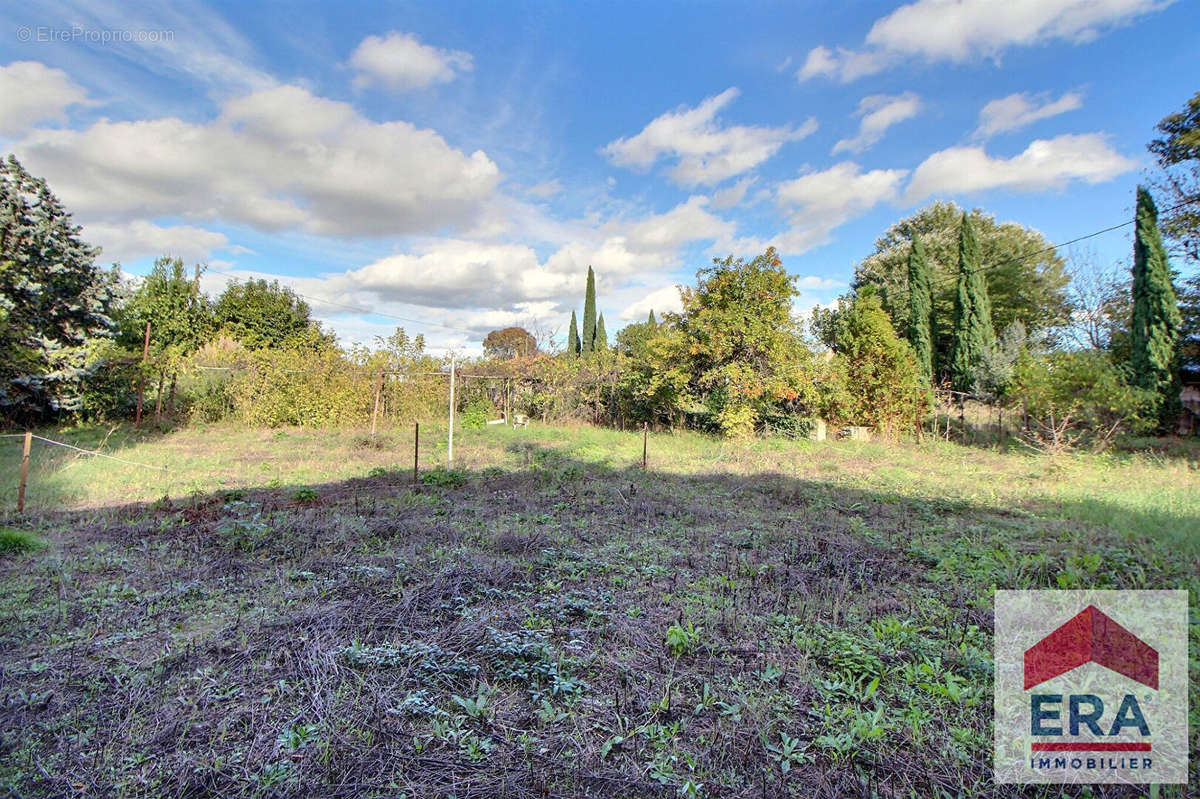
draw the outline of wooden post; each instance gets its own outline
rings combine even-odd
[[[139,378],[136,413],[135,418],[135,428],[140,428],[143,405],[145,374],[145,364],[148,358],[148,350],[150,338],[150,323],[146,322],[141,373]]]
[[[379,410],[384,371],[382,367],[378,371],[375,393],[372,420],[371,436],[375,437],[377,428],[377,419]]]
[[[454,427],[455,405],[455,356],[452,352],[451,359],[449,398],[448,431],[448,465],[452,465],[453,461],[453,443]]]
[[[961,394],[959,398],[960,408],[961,443],[965,446],[967,441],[967,436],[965,418],[965,396]]]
[[[647,468],[648,436],[648,422],[644,423],[643,436],[643,454],[642,463],[643,469]]]
[[[28,469],[31,447],[32,436],[31,431],[27,430],[24,437],[23,450],[20,472],[17,513],[23,513],[24,509]]]
[[[414,422],[414,451],[413,474],[413,481],[415,487],[419,485],[418,467],[419,461],[419,422]]]

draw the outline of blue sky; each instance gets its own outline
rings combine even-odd
[[[473,351],[489,329],[518,323],[564,333],[570,310],[581,306],[587,264],[596,268],[608,331],[673,305],[675,283],[690,283],[714,255],[750,256],[776,245],[803,290],[800,309],[835,300],[887,225],[937,199],[949,199],[1038,229],[1056,243],[1129,219],[1136,185],[1154,171],[1145,147],[1158,120],[1196,92],[1200,4],[1163,0],[918,0],[910,3],[360,3],[8,3],[0,46],[0,147],[49,181],[105,256],[138,275],[163,252],[210,264],[205,286],[215,293],[230,277],[273,275],[313,300],[314,312],[345,340],[367,341],[399,325],[424,334],[434,347]],[[1089,241],[1090,254],[1101,265],[1127,259],[1131,241],[1125,229]]]

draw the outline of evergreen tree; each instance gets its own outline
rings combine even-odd
[[[1169,265],[1157,225],[1157,209],[1149,192],[1139,186],[1137,191],[1133,275],[1133,307],[1131,337],[1131,361],[1135,385],[1158,393],[1160,426],[1162,430],[1169,430],[1179,413],[1180,393],[1180,331],[1182,320],[1171,279]]]
[[[652,308],[649,313],[648,320],[649,325],[658,325]]]
[[[29,174],[13,156],[0,163],[0,417],[27,421],[78,409],[84,379],[104,364],[85,361],[85,344],[92,338],[110,336],[113,325],[109,312],[119,292],[118,271],[98,268],[95,263],[99,250],[80,239],[80,229],[44,181]]]
[[[581,345],[575,311],[573,309],[571,316],[567,344],[567,350],[570,355],[577,357],[580,355]]]
[[[601,351],[607,349],[608,343],[604,320],[602,313],[598,316],[596,335],[594,345],[596,351]]]
[[[275,280],[269,282],[264,279],[251,279],[245,282],[231,281],[213,305],[216,327],[251,349],[278,348],[306,348],[332,344],[332,337],[323,335],[317,322],[312,319],[310,306],[288,286],[282,286]]]
[[[581,351],[585,354],[593,352],[595,348],[596,326],[597,322],[596,307],[595,279],[592,267],[589,265],[588,269],[581,336]]]
[[[954,390],[970,393],[975,388],[976,369],[994,343],[995,336],[991,315],[991,308],[981,262],[979,248],[970,217],[963,212],[959,240],[959,269],[957,291],[955,302],[953,341],[949,371]]]
[[[913,235],[908,261],[908,278],[910,293],[910,311],[908,329],[908,338],[915,352],[920,373],[927,383],[932,382],[933,372],[933,300],[929,269],[919,236]]]

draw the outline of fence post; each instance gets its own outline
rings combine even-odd
[[[31,431],[27,430],[24,437],[22,458],[20,472],[17,513],[24,513],[28,467],[30,455],[32,436]]]
[[[648,422],[645,421],[643,431],[643,451],[642,464],[643,470],[647,468],[648,435]]]
[[[135,428],[140,428],[141,419],[143,407],[143,402],[145,375],[145,364],[148,358],[148,351],[150,336],[150,322],[146,322],[141,373],[139,379],[135,420]]]
[[[418,467],[419,461],[419,422],[414,422],[414,449],[413,472],[413,481],[415,487],[419,485]]]
[[[377,420],[379,408],[381,391],[382,390],[384,370],[381,366],[378,372],[376,384],[372,421],[371,436],[375,438],[377,427]]]
[[[448,465],[452,466],[453,460],[453,443],[454,427],[455,405],[455,356],[452,352],[451,359],[449,398],[448,451]]]
[[[965,446],[967,442],[967,430],[965,420],[965,395],[959,395],[960,411],[961,443]]]

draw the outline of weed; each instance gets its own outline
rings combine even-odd
[[[43,549],[46,545],[40,538],[31,532],[10,527],[0,527],[0,556],[15,555],[21,555]]]

